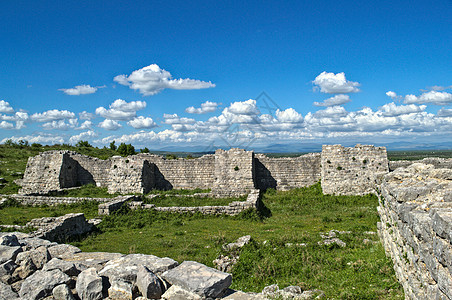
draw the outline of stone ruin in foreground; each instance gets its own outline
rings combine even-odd
[[[126,158],[116,157],[106,160],[101,160],[66,151],[54,151],[41,154],[29,160],[22,185],[21,194],[44,194],[48,192],[90,183],[105,187],[112,193],[144,193],[152,189],[191,188],[211,188],[213,193],[220,195],[240,195],[256,189],[264,190],[270,188],[282,190],[311,185],[320,180],[324,194],[360,195],[374,192],[379,198],[378,210],[381,221],[377,224],[380,237],[387,254],[391,256],[397,276],[403,287],[407,299],[452,299],[452,159],[431,158],[413,162],[406,161],[388,162],[385,147],[359,146],[348,148],[338,145],[322,147],[322,152],[291,158],[271,158],[249,151],[234,149],[227,151],[219,150],[213,155],[206,155],[196,159],[166,160],[159,156],[141,154]],[[219,273],[197,265],[193,266],[189,262],[184,265],[183,271],[172,279],[162,281],[174,283],[172,290],[179,289],[173,296],[165,299],[183,299],[188,296],[198,300],[208,297],[206,289],[199,290],[200,286],[206,287],[207,282],[189,273],[198,268],[218,279],[222,284],[212,283],[211,287],[216,286],[215,297],[225,297],[229,299],[265,299],[263,295],[253,295],[240,292],[227,296],[224,292],[230,283],[227,273]],[[118,267],[132,264],[133,257],[110,257],[100,270],[85,271],[84,276],[100,282],[100,273],[111,264]],[[115,287],[112,291],[131,288],[113,280]],[[140,270],[140,277],[149,277],[147,270]],[[96,259],[103,260],[102,254],[93,254]],[[0,273],[7,263],[11,260],[0,265]],[[148,272],[152,272],[153,264],[149,263]],[[163,273],[155,272],[160,279]],[[49,252],[54,246],[46,246]],[[33,251],[45,251],[35,247]],[[121,275],[128,276],[126,271]]]

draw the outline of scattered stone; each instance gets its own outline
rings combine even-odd
[[[26,251],[18,254],[16,259],[16,263],[21,264],[21,260],[22,261],[26,259],[30,257],[37,269],[42,269],[42,268],[46,262],[47,263],[51,258],[50,254],[45,246],[41,246],[33,250]]]
[[[37,269],[31,257],[26,257],[25,259],[20,262],[20,266],[15,269],[12,275],[13,279],[15,280],[24,279],[34,273]]]
[[[61,260],[61,259],[56,258],[52,258],[51,260],[44,265],[43,270],[46,271],[57,269],[70,276],[76,276],[82,271],[78,270],[74,264],[74,263]]]
[[[110,288],[108,290],[108,294],[109,298],[117,300],[132,300],[133,296],[132,289],[132,284],[128,282],[121,280],[114,280],[111,284]],[[149,297],[148,297],[150,299],[154,299]]]
[[[10,260],[9,260],[1,264],[0,265],[0,277],[7,275],[11,275],[17,267],[17,266],[14,261]]]
[[[19,246],[12,247],[6,246],[0,246],[0,263],[3,263],[9,260],[11,260],[15,261],[16,258],[19,253],[23,251],[21,247]]]
[[[216,297],[226,290],[230,285],[232,281],[232,276],[229,274],[206,266],[197,262],[191,261],[184,261],[181,265],[163,273],[161,277],[173,285],[177,285],[191,292],[193,292],[203,297]]]
[[[19,241],[21,244],[26,246],[27,250],[34,249],[35,249],[42,246],[47,247],[53,246],[58,244],[55,242],[51,242],[47,240],[35,237],[25,237],[27,238],[19,239]]]
[[[16,235],[10,234],[12,235],[5,235],[0,237],[0,245],[7,246],[20,246],[20,244]]]
[[[68,256],[72,254],[79,253],[82,251],[77,247],[67,244],[57,244],[59,245],[50,246],[48,249],[49,252],[52,258],[56,257],[59,258],[63,257],[64,256]]]
[[[19,296],[22,298],[31,299],[40,299],[51,295],[53,290],[56,286],[61,284],[70,282],[70,277],[58,270],[53,270],[51,271],[37,271],[33,274],[25,279],[23,283],[19,292]]]
[[[52,293],[54,300],[75,300],[75,299],[69,287],[65,284],[59,284],[61,285],[57,285],[53,290]]]
[[[10,286],[1,282],[0,283],[0,300],[10,300],[17,299],[19,298],[18,294],[14,292]]]
[[[71,254],[65,255],[61,255],[61,260],[72,262],[76,265],[78,269],[87,269],[93,267],[98,271],[100,271],[108,261],[117,259],[125,255],[119,253],[97,252],[82,252],[80,253]]]
[[[159,299],[163,293],[162,283],[160,279],[146,267],[142,265],[138,266],[138,271],[137,275],[136,284],[139,290],[143,296],[149,299]]]
[[[238,259],[239,256],[233,256],[231,257],[223,255],[220,255],[218,258],[213,261],[213,263],[216,268],[217,269],[224,272],[230,272],[232,271],[232,267],[237,263]]]
[[[103,284],[102,279],[97,273],[95,268],[89,268],[89,269],[82,271],[79,275],[77,279],[76,286],[76,290],[81,300],[98,300],[103,298]]]
[[[265,296],[261,294],[253,293],[247,293],[240,291],[236,291],[232,290],[226,294],[224,298],[221,299],[226,300],[266,300],[269,299]]]
[[[181,287],[176,285],[172,285],[162,296],[161,298],[165,300],[188,300],[186,299],[195,300],[199,300],[203,299],[202,297],[195,293],[187,290]]]
[[[250,235],[246,235],[239,238],[238,238],[236,242],[230,243],[224,246],[223,245],[223,250],[228,251],[230,251],[243,248],[244,246],[250,242],[251,238],[251,236]]]

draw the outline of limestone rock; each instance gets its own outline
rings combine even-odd
[[[27,247],[27,249],[35,249],[42,246],[48,247],[53,246],[58,244],[54,242],[53,242],[43,239],[35,237],[25,237],[27,238],[19,239],[19,242]]]
[[[266,300],[269,299],[265,296],[261,294],[253,293],[247,293],[240,291],[231,291],[231,292],[227,294],[224,298],[221,299],[226,300]]]
[[[230,243],[224,246],[223,248],[225,251],[229,251],[237,249],[240,249],[250,242],[251,238],[251,236],[250,235],[246,235],[239,238],[238,238],[236,242]]]
[[[60,284],[53,289],[52,293],[54,300],[75,300],[75,299],[69,287],[65,284]]]
[[[65,261],[72,262],[76,265],[78,269],[87,269],[93,267],[98,271],[100,271],[108,261],[117,259],[125,255],[119,253],[97,252],[80,252],[80,253],[61,255],[61,259]]]
[[[138,254],[130,254],[108,262],[105,266],[99,273],[99,275],[107,277],[111,279],[120,278],[131,283],[135,283],[138,270],[138,266],[142,265],[147,267],[149,270],[155,274],[159,274],[170,269],[175,267],[179,263],[169,258],[160,258],[156,256],[152,255]]]
[[[160,279],[145,266],[138,266],[138,271],[137,275],[136,284],[138,288],[142,295],[149,299],[160,299],[163,292],[163,288]]]
[[[203,299],[202,297],[195,293],[182,288],[182,287],[176,285],[172,285],[162,296],[161,299],[168,300],[188,300],[186,299],[195,300],[199,300]]]
[[[26,257],[20,262],[20,266],[15,269],[12,275],[14,279],[15,280],[24,279],[34,273],[37,269],[31,257]]]
[[[48,249],[49,252],[52,258],[56,257],[59,258],[63,257],[64,256],[68,256],[72,254],[79,253],[82,251],[77,247],[67,244],[57,244],[59,245],[50,246]]]
[[[72,262],[63,261],[63,260],[56,258],[52,258],[51,260],[44,265],[43,270],[46,271],[57,269],[70,276],[77,276],[80,272]]]
[[[70,282],[70,277],[58,270],[54,270],[50,271],[37,271],[32,275],[25,279],[23,283],[19,292],[19,296],[22,298],[31,299],[40,299],[45,297],[51,295],[53,290],[56,286],[61,284]]]
[[[110,289],[109,287],[108,292],[109,298],[117,300],[132,300],[133,296],[132,288],[132,284],[128,282],[120,280],[114,280],[111,284]]]
[[[0,245],[9,246],[20,246],[20,244],[18,240],[16,235],[10,234],[12,235],[5,235],[0,237]]]
[[[41,246],[37,248],[36,249],[23,252],[22,252],[18,254],[16,259],[16,263],[21,264],[22,261],[28,258],[30,258],[33,262],[37,269],[42,269],[45,263],[46,263],[51,259],[50,255],[45,246]]]
[[[9,260],[13,260],[14,261],[19,253],[23,251],[21,247],[19,246],[9,247],[11,246],[0,246],[0,263],[3,263]]]
[[[19,298],[18,294],[13,291],[10,286],[1,282],[0,283],[0,300],[10,300],[17,299]]]
[[[11,260],[9,260],[1,264],[0,265],[0,277],[4,276],[5,275],[11,275],[13,272],[17,267],[17,265]]]
[[[230,274],[216,270],[194,261],[185,261],[180,265],[162,274],[162,277],[172,285],[177,285],[189,291],[197,294],[203,297],[216,297],[226,290],[232,282],[232,277]]]
[[[77,293],[81,300],[98,300],[103,298],[103,282],[101,277],[97,273],[95,268],[89,268],[89,269],[82,271],[79,275],[77,279],[76,286]]]

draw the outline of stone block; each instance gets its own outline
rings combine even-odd
[[[89,269],[82,271],[79,275],[77,279],[76,285],[76,289],[77,293],[81,300],[98,300],[103,299],[103,281],[101,277],[97,273],[95,268],[89,268]]]
[[[51,271],[37,271],[30,276],[26,278],[22,284],[21,288],[19,292],[19,297],[27,299],[41,299],[51,295],[54,288],[58,285],[65,283],[69,283],[70,277],[58,270],[53,270]]]

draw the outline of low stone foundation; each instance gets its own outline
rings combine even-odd
[[[63,197],[41,196],[33,196],[25,195],[14,194],[10,195],[0,195],[0,198],[5,199],[10,198],[15,200],[19,202],[23,205],[39,206],[40,205],[49,205],[49,206],[61,204],[67,204],[78,203],[86,201],[109,202],[113,200],[111,199],[116,199],[121,198],[126,196],[119,196],[115,198],[101,198],[79,197]]]

